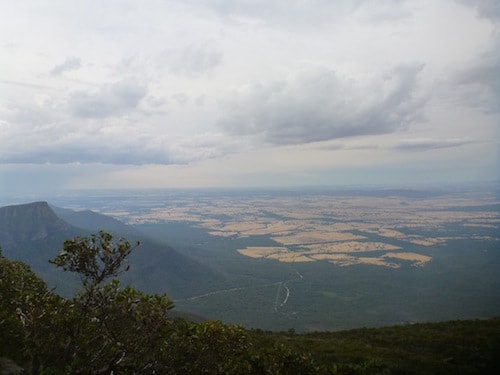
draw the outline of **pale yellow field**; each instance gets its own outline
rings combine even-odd
[[[358,257],[346,254],[317,254],[315,255],[311,255],[311,258],[318,260],[327,260],[332,263],[337,265],[344,266],[349,266],[359,264],[367,264],[387,267],[394,268],[398,268],[401,266],[399,264],[387,261],[383,258],[379,257]]]
[[[329,242],[346,241],[362,239],[367,238],[365,237],[345,232],[334,232],[330,233],[318,232],[302,232],[296,234],[285,236],[280,236],[272,237],[273,240],[284,245],[303,245],[321,243]]]
[[[332,243],[316,245],[310,245],[304,246],[309,249],[308,253],[316,254],[321,253],[342,253],[361,252],[380,251],[384,251],[397,250],[402,248],[397,246],[385,243],[379,242],[367,242],[349,241],[345,241],[347,242]]]
[[[280,253],[287,253],[288,249],[285,247],[245,247],[247,248],[238,250],[238,252],[244,255],[254,258],[268,257],[270,255]]]
[[[401,252],[399,253],[388,253],[383,255],[382,257],[385,258],[393,258],[405,260],[414,262],[413,263],[413,265],[415,265],[419,266],[424,265],[432,260],[432,257],[423,255],[421,254],[413,253]]]
[[[194,199],[182,199],[165,203],[165,207],[155,208],[137,215],[121,212],[114,213],[118,218],[127,215],[131,223],[163,222],[185,222],[207,229],[212,236],[233,237],[267,236],[279,245],[274,247],[247,247],[237,251],[242,255],[255,258],[267,258],[285,262],[309,262],[324,260],[343,266],[358,264],[368,264],[396,268],[407,262],[416,266],[424,266],[432,260],[430,256],[416,253],[414,245],[427,247],[445,245],[451,240],[470,238],[475,239],[493,239],[479,235],[447,237],[443,236],[427,237],[410,233],[432,231],[439,232],[444,226],[455,223],[471,228],[500,229],[500,213],[492,211],[469,210],[465,208],[500,203],[494,195],[485,194],[473,197],[448,195],[435,198],[418,199],[395,197],[376,197],[315,195],[300,197],[269,195],[244,199],[225,197]],[[412,252],[405,251],[405,243],[412,246]],[[368,239],[371,235],[379,236],[375,242]]]

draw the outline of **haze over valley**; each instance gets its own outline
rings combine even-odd
[[[193,190],[105,191],[70,193],[51,198],[54,212],[72,226],[72,230],[57,234],[60,244],[51,239],[51,247],[37,254],[37,241],[30,243],[31,253],[22,258],[37,267],[64,291],[64,285],[45,261],[60,250],[63,238],[73,236],[77,227],[86,233],[103,229],[134,240],[141,239],[143,245],[134,251],[130,272],[125,281],[150,292],[168,293],[174,300],[178,310],[249,327],[276,330],[318,331],[456,319],[493,317],[500,313],[500,284],[499,267],[500,221],[498,192],[490,187],[478,189],[430,190],[390,189]],[[14,258],[18,255],[8,244],[2,244],[5,253]],[[44,245],[41,237],[38,241],[41,250]]]

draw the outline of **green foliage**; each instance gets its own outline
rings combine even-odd
[[[277,341],[285,343],[296,351],[308,350],[319,365],[327,366],[334,363],[337,373],[368,374],[386,373],[395,374],[500,374],[500,362],[497,357],[500,352],[500,318],[495,319],[458,321],[405,325],[369,329],[365,328],[338,332],[318,332],[291,336],[287,333],[269,333],[259,332],[259,340],[269,342]]]
[[[0,256],[0,345],[1,353],[15,360],[23,360],[29,367],[36,366],[41,361],[53,361],[57,355],[52,349],[54,341],[58,341],[57,331],[53,328],[52,321],[59,319],[60,313],[66,302],[47,288],[46,284],[34,274],[29,266],[21,262],[15,262]]]
[[[316,364],[309,354],[296,352],[285,345],[278,343],[271,343],[267,345],[260,345],[256,339],[255,334],[238,325],[227,325],[217,321],[211,321],[197,324],[180,320],[175,323],[175,330],[169,338],[168,353],[168,362],[170,366],[170,373],[175,374],[313,374],[328,373],[326,369]]]
[[[79,237],[65,242],[63,252],[52,262],[62,268],[80,274],[83,288],[73,299],[65,299],[55,294],[23,262],[15,262],[2,257],[0,248],[0,366],[13,366],[12,360],[22,366],[28,374],[62,374],[71,373],[104,374],[398,374],[452,374],[456,373],[479,374],[499,373],[497,355],[500,350],[500,320],[436,323],[330,333],[297,334],[292,329],[284,333],[250,331],[238,325],[229,325],[216,321],[196,323],[170,317],[169,312],[174,305],[166,295],[146,294],[130,286],[122,288],[118,280],[104,281],[124,271],[123,264],[132,249],[126,240],[113,241],[111,235],[101,232],[88,238]]]
[[[246,334],[246,330],[238,326],[225,325],[217,321],[196,324],[187,321],[177,320],[175,330],[169,338],[169,343],[167,351],[173,373],[181,373],[188,374],[197,373],[201,374],[246,373],[245,368],[247,364],[244,359],[252,346]]]
[[[101,230],[97,235],[93,234],[89,237],[77,237],[73,239],[65,241],[63,249],[57,257],[50,262],[66,271],[76,272],[81,278],[85,288],[89,288],[94,287],[100,284],[106,279],[110,277],[115,277],[129,268],[123,269],[123,263],[130,254],[133,249],[129,242],[124,239],[120,239],[114,242],[111,234]],[[140,246],[138,242],[136,246]]]
[[[121,290],[118,280],[114,280],[94,293],[92,306],[88,304],[88,296],[84,294],[74,299],[65,314],[66,320],[62,323],[65,328],[66,344],[64,350],[66,367],[75,373],[86,371],[93,373],[117,371],[124,371],[129,368],[140,369],[148,365],[151,360],[151,354],[164,342],[164,336],[168,334],[171,322],[167,317],[167,311],[172,307],[172,303],[166,296],[152,295],[146,295],[130,287]]]
[[[214,321],[199,324],[169,317],[168,311],[173,308],[173,302],[165,295],[153,295],[145,294],[130,286],[121,289],[119,280],[104,281],[126,270],[123,265],[132,248],[126,240],[113,241],[112,236],[104,231],[99,234],[65,241],[63,250],[52,262],[57,266],[80,275],[83,289],[71,300],[62,298],[53,293],[25,264],[0,257],[0,357],[5,356],[18,362],[31,374],[87,373],[91,374],[110,373],[120,374],[135,373],[189,374],[196,373],[218,374],[295,373],[315,373],[309,357],[296,354],[283,346],[269,347],[254,346],[250,332],[239,326],[233,326]]]

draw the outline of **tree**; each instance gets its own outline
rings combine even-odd
[[[57,257],[50,262],[66,271],[77,272],[81,278],[85,288],[96,286],[100,284],[109,277],[115,277],[130,268],[123,264],[134,248],[139,246],[139,241],[133,248],[127,240],[121,238],[117,241],[113,241],[113,237],[109,232],[101,231],[97,234],[93,234],[89,237],[83,237],[79,236],[73,239],[64,241],[63,249]]]
[[[60,338],[53,322],[58,320],[65,305],[66,301],[52,292],[42,280],[36,276],[29,266],[22,262],[10,260],[2,256],[0,251],[0,351],[6,356],[24,365],[28,370],[41,367],[40,363],[48,363],[57,361],[58,354],[56,348]]]
[[[163,346],[165,339],[172,327],[172,321],[167,314],[173,307],[173,302],[165,295],[147,295],[130,286],[123,289],[117,279],[105,283],[109,278],[116,277],[130,268],[126,264],[127,258],[138,243],[133,248],[125,238],[114,241],[112,235],[103,231],[88,237],[78,237],[64,242],[63,250],[51,262],[64,270],[77,273],[81,278],[83,288],[74,299],[69,317],[68,331],[69,341],[67,358],[72,372],[88,371],[92,373],[107,373],[129,369],[139,369],[143,372],[154,366],[155,359],[150,356]]]
[[[217,321],[194,323],[179,319],[172,319],[168,314],[174,303],[165,295],[148,295],[130,286],[123,288],[115,277],[127,270],[126,260],[134,248],[124,239],[114,241],[112,235],[102,231],[89,237],[79,237],[65,241],[61,253],[51,262],[64,270],[77,273],[82,281],[82,290],[71,299],[59,297],[23,263],[10,261],[0,256],[0,354],[15,360],[25,368],[28,374],[78,373],[93,374],[159,374],[190,374],[194,373],[221,374],[258,374],[262,373],[281,374],[314,374],[322,372],[307,355],[298,354],[283,346],[267,346],[255,345],[250,332],[238,325],[227,325]]]

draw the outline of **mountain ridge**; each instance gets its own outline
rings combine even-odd
[[[37,202],[0,207],[0,231],[4,236],[9,235],[13,240],[20,236],[20,239],[26,239],[37,240],[45,238],[55,230],[62,230],[66,231],[71,228],[64,220],[60,219],[50,207],[46,201],[39,201]]]
[[[75,211],[58,208],[53,209],[45,200],[30,203],[0,207],[0,241],[4,254],[10,258],[28,263],[49,285],[57,287],[59,292],[67,295],[73,293],[77,285],[75,277],[56,269],[48,261],[56,256],[62,248],[65,240],[80,236],[87,236],[91,233],[100,230],[110,231],[116,238],[122,237],[132,242],[141,241],[141,246],[132,252],[130,258],[131,270],[121,278],[124,283],[134,285],[149,293],[166,293],[172,298],[182,298],[205,291],[213,284],[218,286],[223,280],[217,272],[179,252],[167,245],[160,244],[148,238],[135,229],[112,218],[90,211]]]

